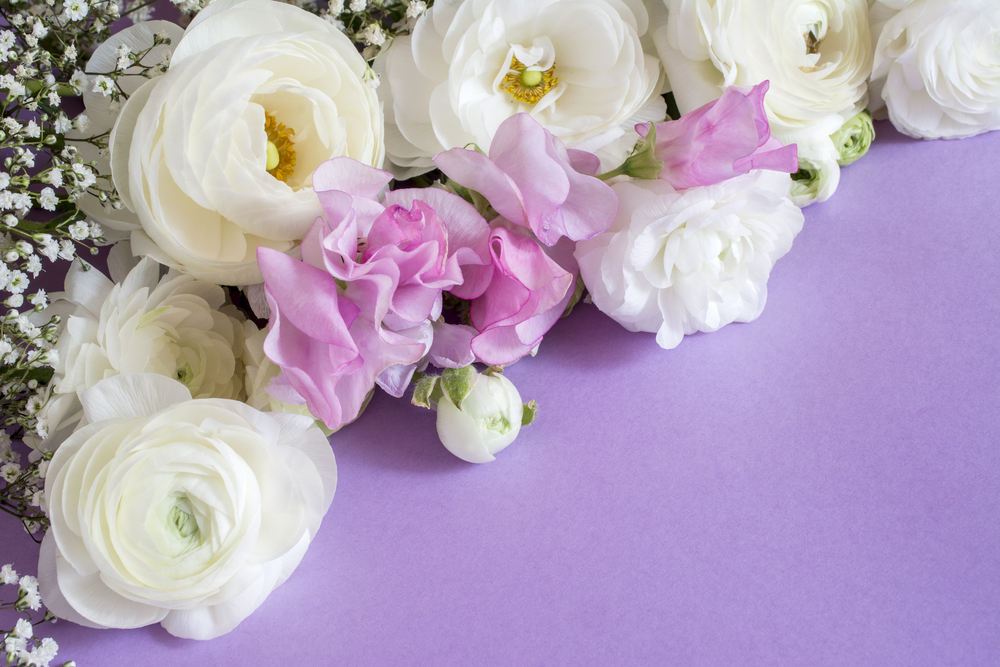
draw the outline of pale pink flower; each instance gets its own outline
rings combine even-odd
[[[665,164],[658,177],[679,190],[722,182],[757,168],[792,173],[798,170],[797,149],[795,145],[784,146],[771,135],[764,107],[764,97],[769,85],[768,80],[752,87],[729,86],[720,97],[676,120],[656,124],[655,156]],[[636,131],[644,137],[648,134],[650,123],[635,126]]]
[[[452,149],[435,156],[434,162],[450,179],[483,195],[500,215],[513,223],[530,229],[543,244],[553,246],[564,236],[575,241],[590,238],[606,230],[614,220],[617,210],[617,197],[608,185],[590,175],[600,167],[598,157],[584,151],[569,149],[528,114],[520,113],[507,118],[499,127],[491,143],[488,156],[474,150]]]
[[[262,247],[258,255],[272,316],[264,350],[268,357],[282,368],[282,376],[268,389],[276,399],[299,404],[304,399],[311,413],[333,430],[357,417],[376,381],[392,394],[401,395],[416,364],[433,349],[442,358],[469,356],[451,346],[471,337],[444,335],[440,345],[435,346],[433,321],[441,315],[443,289],[470,300],[481,295],[490,278],[487,222],[469,204],[440,188],[387,192],[382,203],[376,198],[393,176],[345,157],[323,163],[312,177],[326,217],[318,219],[302,243],[302,261]],[[398,365],[406,369],[385,374]]]

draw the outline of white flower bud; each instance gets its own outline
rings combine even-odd
[[[468,462],[481,463],[493,461],[495,454],[513,442],[520,431],[524,409],[517,389],[507,378],[499,374],[479,375],[470,367],[454,371],[446,370],[440,381],[443,392],[437,404],[437,433],[443,445],[454,455]]]

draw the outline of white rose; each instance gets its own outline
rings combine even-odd
[[[639,122],[664,120],[666,107],[659,94],[663,78],[656,57],[644,54],[640,39],[646,33],[648,16],[640,0],[541,0],[532,3],[501,0],[467,0],[463,2],[438,2],[419,19],[411,36],[398,37],[379,64],[386,71],[379,92],[385,102],[387,155],[403,175],[421,173],[434,168],[430,158],[444,150],[474,143],[487,152],[498,126],[509,116],[526,111],[569,147],[601,153],[616,166],[627,156],[638,137],[631,128]]]
[[[756,171],[715,185],[690,188],[680,195],[664,181],[636,181],[613,184],[620,201],[618,216],[609,231],[577,244],[576,256],[585,283],[597,307],[631,331],[657,332],[656,342],[666,350],[679,344],[684,335],[699,331],[712,332],[734,321],[748,322],[759,316],[765,306],[767,278],[774,263],[790,249],[794,236],[802,229],[803,214],[788,198],[790,178],[778,172]]]
[[[878,35],[872,78],[872,111],[880,111],[884,105],[893,124],[900,132],[916,138],[963,138],[1000,128],[1000,5],[994,0],[965,0],[949,2],[938,0],[914,0],[907,2],[878,2],[872,8],[873,19],[889,16]]]
[[[452,454],[470,463],[483,463],[495,460],[494,455],[515,440],[521,428],[524,408],[519,394],[512,382],[502,375],[470,372],[464,382],[453,383],[446,380],[440,382],[442,394],[436,405],[437,415],[436,427],[439,439]],[[455,373],[458,378],[465,369],[445,370],[445,376]]]
[[[243,390],[241,360],[243,345],[243,325],[237,318],[219,310],[225,305],[225,293],[218,285],[171,272],[160,279],[160,265],[145,257],[116,285],[95,268],[85,270],[81,262],[74,263],[67,275],[64,293],[57,295],[49,313],[64,315],[64,326],[57,345],[58,361],[54,383],[54,395],[41,414],[54,432],[79,419],[79,394],[104,379],[122,373],[154,373],[178,380],[197,398],[239,399]]]
[[[653,37],[668,74],[680,112],[687,113],[720,96],[723,90],[731,85],[750,86],[769,80],[770,87],[764,101],[772,135],[784,143],[809,144],[829,136],[865,107],[872,59],[867,0],[662,0],[668,8],[668,18],[654,25]]]
[[[297,415],[261,413],[242,403],[219,399],[192,400],[185,386],[154,374],[129,374],[107,379],[82,394],[88,425],[73,434],[53,456],[44,489],[49,500],[51,525],[40,550],[39,579],[47,606],[58,616],[90,627],[133,628],[160,622],[172,635],[208,640],[228,632],[262,604],[267,595],[290,575],[303,556],[333,498],[337,468],[329,444],[310,419]]]
[[[297,7],[268,0],[217,0],[196,16],[174,51],[168,71],[136,90],[122,110],[111,138],[113,179],[125,205],[136,213],[143,229],[132,234],[133,250],[193,276],[221,284],[249,284],[263,281],[255,259],[258,246],[293,252],[323,208],[311,187],[312,172],[323,160],[346,155],[371,166],[380,166],[384,152],[381,108],[373,90],[362,80],[369,68],[346,36],[324,20]]]

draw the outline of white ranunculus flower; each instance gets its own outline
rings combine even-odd
[[[699,331],[712,332],[734,321],[749,322],[762,313],[766,299],[766,285],[773,263],[787,252],[803,224],[803,214],[788,198],[790,180],[786,174],[769,171],[756,171],[713,185],[690,188],[680,194],[664,181],[627,181],[612,185],[621,201],[617,218],[609,231],[577,244],[576,256],[585,283],[597,307],[631,331],[657,332],[656,342],[666,350],[679,344],[684,335]]]
[[[903,133],[916,138],[935,139],[939,138],[956,139],[1000,129],[1000,4],[993,0],[958,0],[950,2],[939,0],[882,0],[872,7],[873,22],[877,17],[882,27],[877,37],[872,78],[872,110],[877,112],[885,107],[894,126]]]
[[[39,579],[46,605],[58,616],[90,627],[133,628],[160,622],[173,635],[207,640],[228,632],[261,605],[272,590],[288,578],[302,558],[333,498],[337,467],[327,440],[311,419],[298,415],[259,412],[240,402],[220,399],[191,399],[187,389],[176,381],[153,374],[126,374],[107,379],[82,394],[87,424],[67,439],[51,459],[45,487],[51,525],[40,550]]]
[[[144,85],[130,97],[116,123],[111,142],[112,176],[125,204],[136,213],[143,229],[132,234],[133,250],[190,275],[221,284],[253,284],[262,280],[256,261],[256,249],[263,246],[293,253],[322,208],[311,186],[311,174],[320,163],[336,156],[349,156],[369,165],[380,167],[384,155],[382,110],[374,92],[363,80],[368,67],[348,38],[327,22],[299,8],[269,0],[217,0],[196,16],[174,51],[168,71]]]
[[[569,147],[595,152],[617,167],[638,139],[632,128],[637,122],[660,121],[665,117],[665,105],[659,94],[663,78],[656,57],[645,54],[639,39],[647,32],[648,16],[641,0],[539,0],[535,2],[510,2],[506,0],[469,0],[437,3],[419,19],[411,36],[398,37],[379,64],[385,73],[379,92],[385,102],[387,155],[403,175],[422,173],[435,167],[429,158],[445,150],[474,143],[487,152],[496,129],[505,119],[519,112],[527,112]]]
[[[67,275],[64,293],[55,295],[51,313],[64,315],[63,326],[57,346],[58,355],[53,396],[41,413],[53,432],[79,420],[79,394],[104,379],[121,373],[153,373],[180,380],[196,398],[241,399],[243,389],[242,376],[243,327],[233,307],[230,313],[220,311],[226,301],[223,289],[215,284],[171,272],[160,279],[160,265],[145,257],[116,285],[97,270],[75,262]]]
[[[720,97],[723,90],[731,85],[752,86],[767,80],[771,83],[764,102],[772,135],[784,143],[811,144],[836,132],[844,122],[862,110],[867,102],[867,83],[872,61],[867,0],[661,0],[668,7],[668,17],[652,27],[653,37],[664,64],[680,111],[684,114]]]
[[[452,454],[473,464],[495,461],[494,455],[515,440],[521,428],[524,407],[519,394],[512,382],[502,375],[471,373],[471,387],[466,386],[461,393],[468,391],[467,395],[460,399],[451,395],[454,391],[446,381],[441,381],[442,395],[436,404],[437,415],[436,428],[440,440]]]

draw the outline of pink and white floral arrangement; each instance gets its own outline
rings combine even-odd
[[[828,0],[542,0],[334,1],[324,8],[262,0],[185,1],[180,7],[190,24],[144,20],[110,35],[107,27],[123,11],[148,19],[146,5],[60,0],[52,4],[2,3],[3,147],[13,152],[0,176],[7,317],[3,321],[5,419],[31,429],[29,466],[5,440],[2,477],[30,532],[47,527],[39,561],[39,589],[54,614],[85,625],[126,628],[158,623],[179,637],[212,638],[231,630],[295,569],[332,500],[337,470],[327,436],[360,417],[376,388],[437,412],[437,433],[450,452],[469,462],[488,462],[534,419],[538,406],[523,401],[502,367],[544,350],[544,335],[583,298],[631,331],[652,332],[659,347],[672,349],[688,335],[758,318],[764,309],[769,273],[804,225],[802,207],[834,195],[841,168],[863,156],[874,136],[871,110],[915,138],[958,138],[1000,128],[1000,7],[986,0]],[[60,294],[30,294],[32,309],[20,313],[29,278],[17,264],[67,258],[94,241],[113,243],[106,275],[75,259]],[[22,627],[8,632],[7,661],[36,665],[42,654]],[[39,44],[47,34],[77,35],[81,48],[52,55]],[[70,119],[60,95],[82,94],[86,110]],[[53,223],[38,222],[37,208],[62,214]]]

